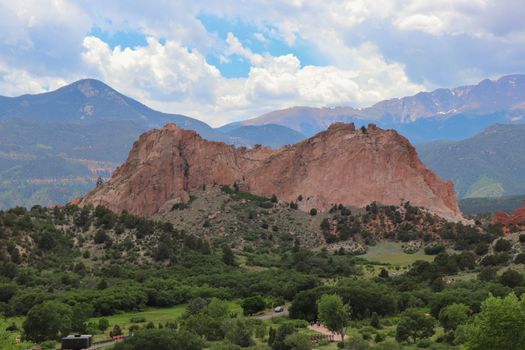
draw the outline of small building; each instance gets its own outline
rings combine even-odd
[[[81,335],[79,334],[75,335],[70,335],[61,339],[61,349],[64,350],[77,350],[88,349],[92,344],[92,335]]]

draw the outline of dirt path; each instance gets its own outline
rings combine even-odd
[[[322,325],[318,325],[314,324],[315,325],[309,325],[307,328],[310,330],[315,331],[328,336],[333,336],[335,340],[339,341],[341,340],[341,336],[338,334],[332,332]],[[346,336],[343,338],[345,339],[348,337]]]

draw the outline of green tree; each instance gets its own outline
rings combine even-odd
[[[466,342],[466,348],[469,350],[521,350],[525,349],[525,301],[519,299],[512,293],[503,298],[500,298],[491,296],[484,301],[481,306],[481,312],[476,316],[472,322],[466,325],[464,329]]]
[[[253,344],[252,333],[252,328],[248,319],[238,318],[227,321],[224,325],[225,339],[229,341],[234,344],[238,345],[242,347],[247,347]]]
[[[323,218],[323,220],[321,222],[320,227],[322,231],[329,231],[331,227],[330,223],[328,219],[329,218]]]
[[[478,279],[485,282],[492,281],[496,280],[497,274],[497,270],[499,270],[495,267],[490,266],[486,267],[482,267],[479,273],[478,274]]]
[[[100,318],[98,322],[98,329],[104,332],[104,331],[108,329],[109,325],[109,321],[107,319],[103,318]]]
[[[325,327],[331,331],[341,335],[341,339],[343,340],[347,324],[350,318],[351,311],[349,305],[344,305],[342,299],[337,295],[334,294],[330,295],[323,295],[318,301],[318,312],[319,320],[323,323]]]
[[[25,338],[37,342],[41,342],[47,340],[58,340],[63,336],[67,335],[71,331],[72,317],[73,313],[70,306],[56,301],[47,301],[43,303],[33,306],[29,311],[26,319],[23,324]]]
[[[373,312],[371,316],[370,323],[371,326],[378,329],[381,328],[380,320],[378,315],[377,312]]]
[[[284,343],[287,346],[292,350],[311,350],[312,348],[312,344],[308,336],[304,334],[294,333],[290,335],[289,335],[285,338]]]
[[[264,300],[261,296],[254,296],[252,297],[246,298],[242,301],[241,306],[243,310],[244,315],[252,315],[260,311],[264,310],[265,306],[266,306]]]
[[[430,316],[425,315],[414,309],[409,309],[402,314],[397,326],[396,333],[396,339],[400,342],[409,341],[411,340],[415,343],[418,339],[431,337],[434,333],[434,319]]]
[[[441,309],[438,319],[443,328],[447,331],[453,331],[460,325],[464,324],[468,321],[469,315],[468,315],[470,310],[468,306],[464,304],[455,303],[447,306]]]
[[[104,182],[102,178],[99,176],[97,179],[96,184],[96,188],[103,186]]]
[[[291,350],[291,347],[285,343],[286,338],[290,335],[294,333],[296,331],[293,325],[286,323],[281,325],[280,325],[275,334],[274,340],[271,344],[271,346],[272,350]]]
[[[110,331],[110,336],[118,336],[122,335],[122,331],[121,327],[117,324],[115,326],[114,324],[112,331]]]
[[[183,321],[182,326],[183,328],[208,340],[219,340],[223,338],[224,334],[223,330],[221,326],[221,319],[216,319],[205,313],[198,313],[188,317]]]
[[[86,304],[78,304],[72,309],[73,315],[72,313],[71,331],[78,333],[86,333],[88,319],[92,316],[93,312],[93,308],[90,304]]]
[[[232,250],[228,245],[224,245],[222,248],[222,253],[223,253],[222,257],[222,261],[227,265],[234,266],[235,264],[235,257]]]
[[[502,273],[502,274],[499,278],[499,282],[504,285],[509,287],[512,288],[522,285],[523,281],[523,276],[518,272],[512,269],[509,269]]]
[[[512,246],[511,242],[505,239],[501,238],[497,240],[494,246],[494,250],[497,252],[507,252],[511,250]]]
[[[209,316],[215,319],[223,319],[227,316],[229,312],[229,308],[228,303],[222,300],[216,298],[212,298],[207,307],[207,312]]]
[[[275,340],[276,334],[276,330],[272,327],[271,326],[269,330],[268,343],[271,347],[272,346]]]

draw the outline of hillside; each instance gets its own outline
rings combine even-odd
[[[496,125],[486,129],[481,133],[471,138],[456,142],[441,142],[426,144],[418,146],[418,153],[424,163],[436,172],[441,177],[452,180],[460,198],[493,197],[520,195],[525,194],[525,183],[522,178],[525,171],[525,160],[523,151],[525,147],[525,125]]]
[[[304,328],[318,317],[317,300],[324,294],[341,295],[352,308],[354,317],[349,336],[362,340],[362,334],[377,334],[366,338],[377,348],[387,341],[396,345],[395,333],[412,302],[429,317],[438,318],[441,310],[458,299],[477,310],[494,288],[508,293],[522,286],[506,276],[507,266],[521,270],[525,255],[516,233],[497,240],[502,233],[492,226],[468,226],[447,222],[407,203],[400,207],[372,204],[360,210],[339,205],[333,206],[328,212],[309,215],[292,205],[223,186],[199,190],[188,203],[176,205],[167,213],[150,220],[124,213],[116,214],[102,207],[87,206],[15,208],[0,213],[0,311],[4,316],[0,324],[5,330],[0,338],[0,348],[11,349],[17,336],[23,335],[25,348],[38,345],[52,348],[63,333],[70,332],[95,335],[95,341],[106,340],[113,334],[134,334],[126,343],[150,334],[167,334],[179,331],[188,339],[200,340],[198,349],[223,349],[224,325],[233,318],[237,324],[255,324],[259,330],[246,330],[246,337],[262,345],[267,343],[269,328],[285,325],[304,337],[316,334]],[[257,315],[271,312],[276,305],[288,305],[289,316],[257,320]],[[386,247],[399,247],[404,263],[400,264],[400,257],[377,256]],[[320,350],[331,350],[335,343],[318,345]],[[363,254],[369,249],[375,251],[369,262]],[[60,330],[49,329],[47,320],[52,320]],[[381,324],[381,328],[369,327],[374,319]],[[439,344],[444,341],[434,336],[431,342]],[[434,321],[438,335],[444,331]],[[490,269],[492,278],[485,277]],[[460,253],[447,252],[452,248]]]
[[[14,97],[0,97],[0,208],[7,208],[19,205],[30,207],[37,204],[44,205],[63,204],[93,188],[98,177],[108,178],[117,165],[123,161],[134,140],[144,131],[161,127],[168,123],[174,123],[186,129],[196,131],[206,139],[226,142],[232,144],[250,146],[257,144],[267,144],[274,147],[296,142],[304,137],[300,134],[283,126],[257,126],[238,129],[223,133],[198,120],[181,115],[158,112],[118,92],[102,82],[92,79],[84,79],[47,93]],[[48,173],[51,168],[54,174]]]
[[[505,212],[510,213],[523,206],[525,202],[525,195],[517,195],[519,196],[497,197],[473,198],[465,198],[460,200],[459,203],[461,210],[464,215],[491,214],[498,212]]]

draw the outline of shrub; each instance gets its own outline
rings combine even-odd
[[[480,256],[483,255],[487,254],[489,249],[489,245],[485,242],[481,242],[477,244],[475,248],[475,253]]]
[[[436,255],[445,251],[446,250],[445,246],[441,245],[433,245],[425,247],[424,251],[426,255]]]
[[[316,208],[312,208],[310,211],[310,215],[313,216],[317,215],[317,210]]]
[[[505,239],[500,238],[500,239],[497,240],[494,246],[494,250],[497,252],[509,252],[512,246],[511,242]]]
[[[519,254],[515,257],[514,262],[516,264],[525,264],[525,253],[521,253]]]
[[[254,296],[245,299],[242,301],[241,306],[243,310],[244,315],[252,315],[260,311],[264,310],[265,306],[265,302],[261,296]]]
[[[99,330],[104,331],[108,329],[109,325],[109,321],[106,319],[104,318],[100,318],[98,322],[98,326]]]
[[[514,270],[510,269],[502,273],[502,274],[499,278],[499,282],[504,285],[509,287],[512,288],[522,285],[523,281],[523,276],[518,272]]]

